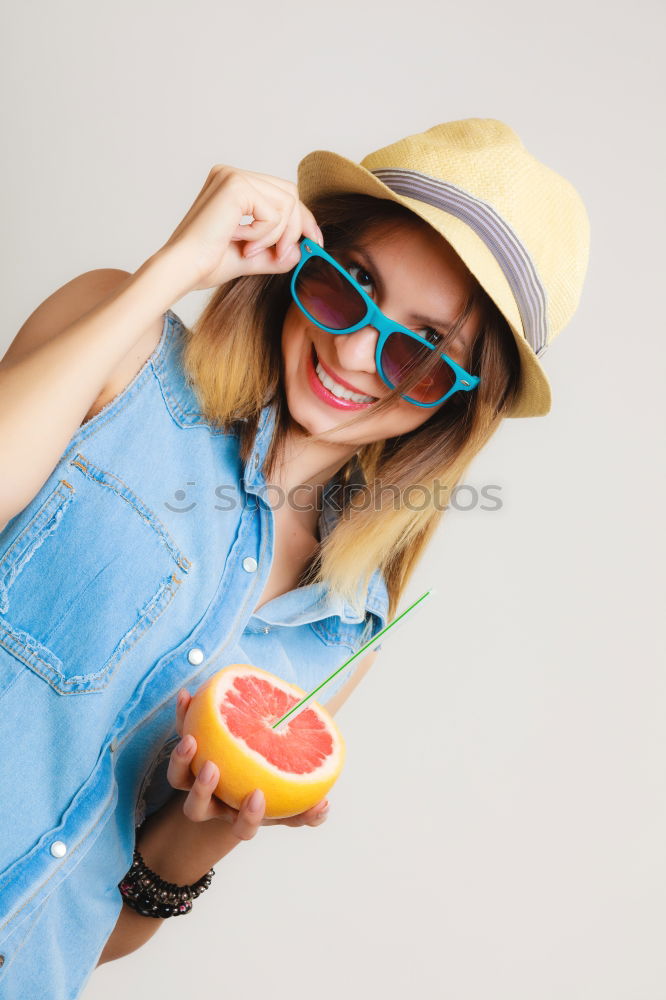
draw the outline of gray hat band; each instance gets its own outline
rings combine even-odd
[[[516,301],[527,340],[537,356],[542,356],[547,348],[546,293],[530,256],[518,237],[492,206],[449,183],[411,169],[384,168],[369,171],[395,193],[418,200],[449,213],[467,224],[486,244],[502,269]]]

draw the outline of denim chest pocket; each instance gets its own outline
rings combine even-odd
[[[169,608],[191,564],[161,522],[128,485],[113,473],[95,466],[79,453],[69,463],[69,479],[61,478],[25,526],[18,526],[6,549],[0,552],[0,648],[14,657],[14,670],[23,663],[61,694],[92,693],[104,689],[129,652]],[[5,656],[1,668],[0,693],[12,683],[11,665]]]

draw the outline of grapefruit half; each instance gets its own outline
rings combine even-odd
[[[234,809],[239,809],[244,798],[256,788],[263,790],[266,803],[265,818],[285,818],[304,812],[322,800],[339,776],[345,759],[345,744],[341,733],[332,716],[315,700],[276,731],[271,727],[308,693],[263,669],[247,664],[231,664],[211,676],[193,695],[184,719],[183,735],[192,734],[197,741],[197,750],[190,766],[196,776],[207,759],[213,761],[219,768],[220,778],[214,794]]]

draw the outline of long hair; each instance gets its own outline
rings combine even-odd
[[[394,615],[401,595],[423,551],[441,519],[446,503],[471,461],[499,426],[518,390],[520,374],[519,354],[510,328],[492,300],[468,270],[469,295],[460,314],[441,344],[444,351],[475,306],[481,318],[465,367],[481,381],[474,391],[455,393],[420,426],[406,434],[361,446],[337,473],[343,499],[341,514],[333,529],[322,540],[298,584],[322,581],[354,605],[359,603],[375,570],[381,569],[389,593],[389,617]],[[272,400],[276,408],[275,432],[266,457],[265,473],[268,480],[277,463],[289,421],[283,378],[281,338],[283,320],[291,302],[288,274],[241,276],[215,289],[195,323],[186,329],[181,362],[207,420],[238,435],[241,459],[246,462],[251,451],[262,407]],[[331,255],[370,234],[382,239],[396,227],[428,224],[397,202],[363,195],[326,195],[309,205],[323,233],[326,249]],[[417,377],[417,373],[359,415],[388,408]],[[359,470],[364,483],[359,490]]]

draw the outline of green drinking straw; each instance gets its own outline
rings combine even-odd
[[[327,678],[295,705],[271,727],[275,729],[294,714],[303,710],[316,693],[350,664],[353,660],[370,647],[375,645],[381,636],[394,626],[429,596],[433,593],[432,589],[425,592],[409,607],[387,625],[348,659]]]

